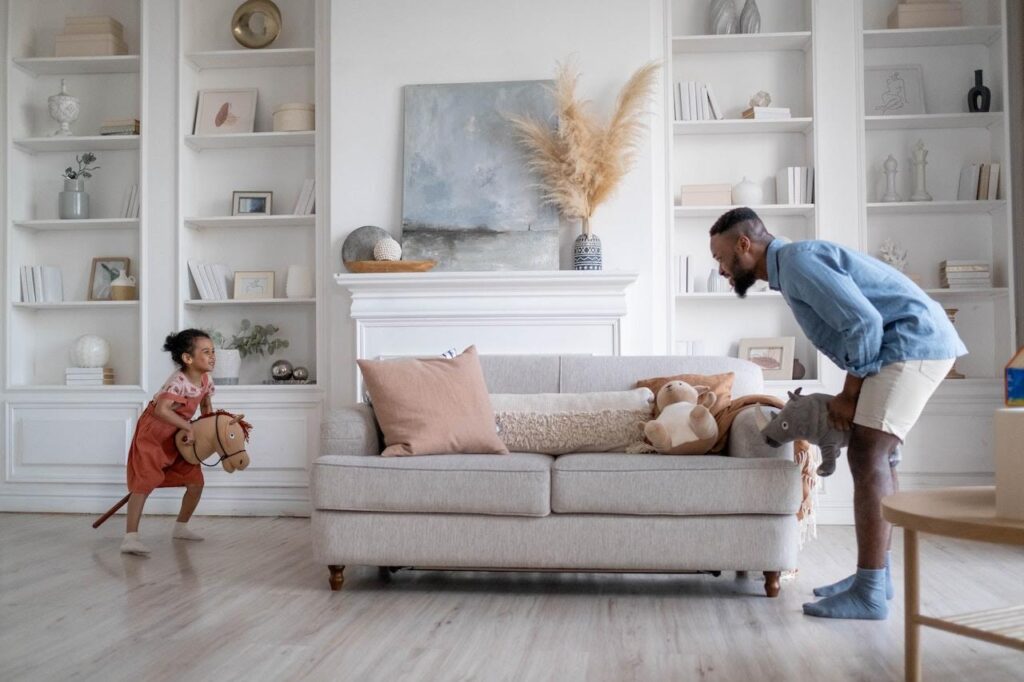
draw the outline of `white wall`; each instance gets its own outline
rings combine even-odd
[[[579,0],[498,2],[494,0],[433,0],[425,4],[385,0],[378,2],[334,2],[332,6],[331,55],[331,268],[340,269],[340,248],[349,231],[370,223],[400,234],[402,178],[402,86],[409,84],[543,79],[551,78],[557,61],[574,55],[582,71],[581,92],[606,113],[620,87],[636,67],[661,54],[661,3],[632,0]],[[599,208],[592,225],[604,244],[605,269],[635,271],[642,274],[631,295],[623,345],[627,355],[664,352],[664,276],[653,273],[655,245],[662,239],[661,199],[656,190],[662,186],[659,131],[662,123],[652,117],[651,130],[634,168],[609,203]],[[331,318],[332,404],[341,404],[349,398],[355,380],[347,296],[332,285],[328,302]],[[563,226],[564,243],[575,237],[575,226]],[[522,352],[544,352],[536,348],[524,348]]]

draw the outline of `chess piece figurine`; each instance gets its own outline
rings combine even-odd
[[[914,189],[910,199],[912,201],[931,201],[932,197],[927,191],[925,185],[925,167],[927,164],[927,159],[928,151],[925,147],[923,141],[919,139],[913,148],[912,157],[912,161],[914,168]]]
[[[899,202],[903,199],[896,190],[896,177],[898,170],[898,163],[891,153],[883,164],[884,171],[886,179],[886,190],[881,199],[882,202]]]

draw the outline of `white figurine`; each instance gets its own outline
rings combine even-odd
[[[902,197],[896,192],[896,176],[898,168],[897,160],[890,154],[885,161],[883,165],[884,171],[886,178],[886,190],[881,199],[882,202],[898,202],[902,201]]]
[[[914,167],[914,189],[910,199],[912,201],[932,201],[932,196],[926,191],[925,184],[925,167],[927,164],[927,157],[928,151],[925,149],[923,141],[919,139],[916,145],[913,147],[912,160]]]

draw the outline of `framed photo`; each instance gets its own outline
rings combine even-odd
[[[745,338],[740,340],[739,347],[739,357],[755,363],[762,368],[764,380],[792,380],[795,337],[768,337],[766,338]]]
[[[198,94],[193,133],[197,135],[210,135],[248,133],[254,132],[254,124],[258,89],[253,88],[235,89],[200,90]]]
[[[271,271],[239,271],[234,274],[233,299],[270,299],[274,297],[274,285],[275,273]]]
[[[910,115],[926,113],[924,98],[922,69],[920,65],[890,65],[867,67],[864,73],[865,116]]]
[[[92,259],[89,282],[88,301],[111,300],[111,291],[110,286],[111,282],[119,277],[122,272],[126,275],[130,275],[130,257],[97,257]]]
[[[270,215],[272,212],[272,199],[273,193],[270,191],[234,191],[232,197],[232,215]]]

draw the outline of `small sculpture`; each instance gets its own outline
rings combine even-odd
[[[740,15],[739,22],[739,32],[745,34],[755,34],[760,32],[761,20],[760,14],[755,0],[746,0]]]
[[[48,98],[48,109],[50,117],[60,123],[60,127],[52,134],[55,136],[69,136],[73,135],[69,125],[78,119],[80,112],[80,102],[78,98],[67,93],[65,79],[61,79],[61,92]]]
[[[928,152],[925,148],[923,141],[919,139],[916,145],[913,147],[912,160],[914,167],[914,190],[910,198],[911,201],[932,201],[932,196],[926,191],[925,184],[925,167],[927,164],[927,156]]]
[[[738,24],[738,19],[736,9],[734,4],[734,0],[711,0],[709,8],[710,33],[717,35],[733,34],[737,32]]]
[[[907,264],[907,251],[901,248],[899,244],[891,239],[886,239],[881,246],[878,258],[903,274]]]
[[[273,363],[271,370],[271,375],[274,380],[281,381],[291,379],[293,375],[293,367],[291,363],[284,359],[280,359]]]
[[[295,367],[292,374],[292,379],[299,381],[305,381],[309,379],[309,370],[305,367]]]
[[[896,192],[896,175],[898,171],[898,163],[891,153],[883,164],[884,171],[886,178],[886,191],[880,200],[883,202],[898,202],[902,201],[902,197]]]
[[[392,237],[388,236],[381,239],[374,245],[373,250],[374,260],[381,261],[401,261],[402,251],[401,245]]]
[[[766,91],[761,90],[756,93],[750,98],[749,103],[750,107],[766,107],[770,105],[772,100],[770,94]]]
[[[983,70],[975,70],[975,85],[968,91],[968,106],[970,112],[986,112],[990,111],[991,97],[991,90],[982,84]]]

